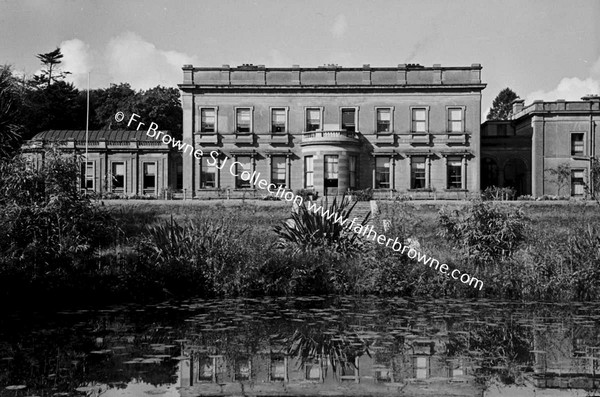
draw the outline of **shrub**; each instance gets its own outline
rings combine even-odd
[[[482,194],[482,200],[513,200],[516,194],[516,190],[510,187],[501,187],[491,186],[486,188]]]
[[[371,188],[367,188],[367,189],[352,191],[351,194],[355,197],[356,201],[369,201],[373,199],[373,189]]]
[[[312,189],[297,189],[295,193],[297,196],[302,197],[303,201],[307,201],[309,198],[309,196],[312,196],[313,201],[314,200],[318,199],[318,193]]]

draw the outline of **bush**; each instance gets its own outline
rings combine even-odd
[[[309,198],[309,196],[312,196],[312,200],[316,200],[319,197],[317,192],[312,189],[297,189],[295,193],[297,196],[302,197],[303,201],[307,201]]]
[[[516,190],[510,187],[501,187],[491,186],[486,188],[482,194],[482,200],[514,200],[516,194]]]
[[[353,191],[349,194],[351,194],[354,196],[356,201],[369,201],[373,199],[373,189],[371,188],[367,188],[367,189]]]

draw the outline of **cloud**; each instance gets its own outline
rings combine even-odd
[[[64,56],[62,60],[61,69],[72,73],[66,76],[66,81],[71,82],[78,87],[85,87],[87,83],[87,73],[92,71],[93,57],[88,44],[79,39],[64,40],[60,45],[61,52]]]
[[[348,25],[347,22],[346,18],[344,14],[339,14],[335,19],[334,23],[332,24],[331,31],[332,35],[336,38],[343,38],[347,30]]]
[[[158,49],[155,45],[142,39],[139,35],[132,32],[126,32],[110,40],[106,47],[105,55],[106,67],[112,83],[129,82],[134,89],[146,89],[159,85],[174,86],[182,81],[181,67],[185,64],[199,64],[199,60],[195,57],[179,52]]]
[[[584,96],[590,94],[600,94],[600,57],[595,63],[590,70],[590,76],[584,79],[581,79],[577,77],[566,77],[561,80],[556,87],[548,91],[541,90],[535,91],[527,95],[525,99],[525,103],[530,103],[535,100],[553,101],[557,99],[572,100],[579,100]]]

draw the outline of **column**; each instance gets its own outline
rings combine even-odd
[[[292,190],[291,181],[291,156],[289,152],[286,156],[286,185],[288,189]]]
[[[395,188],[395,159],[394,155],[391,155],[390,158],[390,188],[392,192]]]
[[[532,127],[533,131],[532,136],[532,197],[538,197],[544,195],[544,155],[543,148],[544,132],[543,117],[538,116],[534,116],[532,120]]]
[[[467,190],[467,166],[466,155],[463,155],[461,161],[462,162],[461,167],[461,174],[462,172],[461,179],[461,189],[466,190]]]
[[[270,154],[267,154],[268,166],[268,170],[269,174],[268,175],[268,180],[270,184],[272,181],[272,154],[268,153]],[[286,177],[287,179],[287,174]]]
[[[430,174],[431,162],[431,158],[430,156],[426,156],[425,163],[425,179],[426,177],[425,184],[426,188],[431,188],[430,181]]]
[[[448,155],[443,155],[444,163],[444,189],[447,189],[448,187]]]

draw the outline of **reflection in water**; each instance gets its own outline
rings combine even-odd
[[[244,387],[259,392],[292,393],[296,390],[344,394],[359,390],[364,394],[396,392],[401,388],[417,395],[420,390],[460,390],[463,395],[474,395],[490,385],[515,385],[525,389],[540,388],[576,388],[592,390],[597,387],[600,369],[600,306],[532,304],[502,302],[418,301],[401,299],[311,297],[223,300],[198,300],[149,306],[123,306],[101,311],[72,311],[43,315],[6,315],[0,324],[0,396],[59,395],[115,396],[149,394],[174,396],[198,393],[239,393]]]

